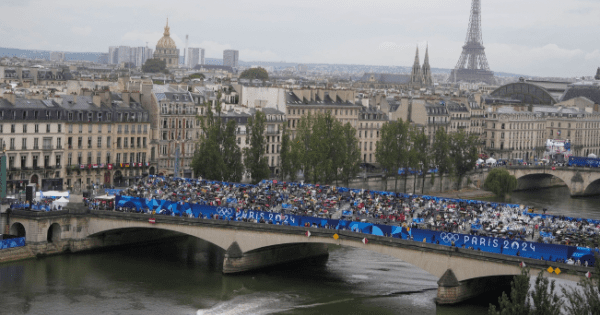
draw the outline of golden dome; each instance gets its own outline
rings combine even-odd
[[[161,48],[162,49],[176,49],[176,45],[174,41],[170,36],[170,28],[168,25],[168,20],[167,18],[167,23],[165,27],[164,35],[158,42],[156,46],[157,49]]]

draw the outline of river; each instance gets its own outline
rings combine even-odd
[[[330,248],[330,255],[327,260],[237,276],[223,276],[220,271],[223,252],[211,245],[191,237],[180,237],[148,245],[104,251],[55,256],[9,263],[0,265],[0,314],[285,314],[485,314],[490,300],[480,299],[452,307],[437,306],[434,302],[438,279],[415,267],[396,259],[365,250],[334,246]],[[565,187],[534,191],[513,193],[511,202],[527,204],[567,215],[600,219],[600,198],[571,199]]]

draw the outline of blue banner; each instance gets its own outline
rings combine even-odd
[[[10,239],[0,240],[0,250],[3,249],[5,249],[19,247],[25,246],[25,237],[20,237],[22,238],[14,238]]]
[[[594,265],[593,253],[571,246],[530,242],[515,239],[480,236],[420,229],[370,223],[302,216],[270,212],[245,210],[228,207],[219,207],[202,204],[192,204],[162,200],[155,200],[122,196],[117,196],[117,205],[134,208],[138,211],[145,209],[153,209],[159,214],[175,216],[188,216],[198,218],[207,218],[224,220],[260,222],[292,226],[328,228],[353,231],[358,233],[399,238],[442,245],[461,247],[474,250],[501,254],[554,261],[558,260],[579,259],[582,263],[587,260],[589,265]]]

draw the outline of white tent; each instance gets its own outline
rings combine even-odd
[[[596,155],[592,153],[588,155],[588,158],[597,158],[597,155]]]
[[[60,197],[62,198],[56,200],[52,202],[52,208],[58,208],[58,206],[65,207],[69,202],[69,200],[63,197]]]
[[[494,164],[498,161],[492,158],[490,158],[486,160],[486,164]]]
[[[476,164],[480,164],[484,163],[484,160],[482,159],[478,159],[476,162]]]

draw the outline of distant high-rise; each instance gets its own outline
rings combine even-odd
[[[117,64],[118,62],[118,47],[114,46],[110,46],[109,48],[108,57],[108,63],[111,64]]]
[[[200,64],[200,48],[187,48],[186,55],[187,62],[186,67],[191,69],[195,67],[196,65]]]
[[[228,66],[234,68],[238,68],[239,55],[239,51],[235,50],[224,50],[223,53],[223,64],[224,66]]]
[[[60,52],[54,51],[50,53],[50,60],[52,61],[56,61],[61,62],[65,61],[65,54],[64,52]]]
[[[448,82],[457,82],[461,81],[477,83],[482,82],[493,85],[495,84],[494,73],[490,70],[485,53],[482,39],[481,22],[481,0],[473,0],[472,3],[470,21],[467,35],[461,56],[455,68],[448,79]]]
[[[199,63],[202,65],[206,64],[205,63],[205,49],[201,48],[199,48],[200,50],[200,58]]]
[[[127,62],[131,62],[131,48],[128,46],[119,46],[118,51],[118,59],[117,63],[119,64]]]
[[[597,72],[595,78],[596,80],[600,80],[600,66],[597,70]]]

